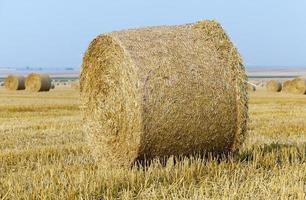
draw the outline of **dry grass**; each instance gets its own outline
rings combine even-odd
[[[208,159],[204,161],[196,158],[192,159],[186,159],[174,164],[171,158],[164,168],[158,162],[146,169],[126,169],[105,171],[99,168],[92,158],[82,132],[78,98],[78,93],[71,89],[56,89],[46,93],[9,92],[0,88],[0,199],[136,199],[301,199],[306,199],[306,185],[306,96],[258,91],[250,96],[250,119],[249,136],[244,146],[239,153],[231,156],[227,159]]]

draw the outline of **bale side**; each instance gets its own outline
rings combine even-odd
[[[4,84],[6,89],[11,90],[24,90],[25,88],[25,78],[22,76],[18,76],[10,75],[5,79],[5,83]]]
[[[197,153],[212,152],[218,154],[237,150],[244,139],[246,130],[247,112],[246,75],[239,54],[219,24],[210,21],[201,23],[178,26],[166,26],[137,29],[108,33],[99,36],[91,42],[84,56],[80,79],[81,100],[85,127],[93,148],[94,155],[105,163],[115,166],[129,166],[138,161],[167,157],[172,155],[177,156],[191,155]]]
[[[275,80],[271,80],[266,83],[266,87],[267,91],[274,92],[280,92],[282,89],[282,85],[280,81]]]
[[[217,21],[213,20],[204,20],[196,22],[192,26],[193,28],[202,30],[205,38],[209,41],[209,43],[213,44],[218,53],[218,57],[225,62],[228,67],[232,69],[231,74],[234,76],[231,83],[234,84],[231,86],[235,87],[235,92],[237,99],[236,105],[237,113],[237,127],[235,135],[233,141],[232,151],[238,150],[244,141],[246,137],[247,128],[248,112],[247,84],[247,76],[245,72],[245,68],[243,62],[239,53],[236,47],[231,41],[229,37],[222,27]]]
[[[52,81],[49,75],[48,74],[44,74],[32,73],[27,76],[25,83],[26,90],[33,92],[37,92],[48,91],[51,89],[51,83]]]

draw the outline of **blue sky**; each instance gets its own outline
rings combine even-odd
[[[219,0],[211,1],[189,0],[157,0],[153,1],[135,0],[119,0],[115,1],[91,0],[0,0],[0,67],[23,67],[27,66],[38,67],[80,67],[82,55],[93,38],[100,33],[134,27],[169,24],[179,24],[192,22],[202,19],[216,19],[222,24],[240,51],[247,66],[306,66],[306,0],[259,0],[255,1],[239,0]]]

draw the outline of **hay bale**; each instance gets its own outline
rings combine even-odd
[[[24,90],[25,88],[25,78],[22,76],[18,76],[10,75],[5,79],[5,83],[4,84],[6,89],[11,90]]]
[[[282,88],[282,92],[290,93],[291,83],[292,85],[292,80],[287,80],[283,82]]]
[[[266,83],[266,87],[267,91],[274,92],[280,92],[282,89],[282,85],[280,81],[275,80],[271,80]]]
[[[49,89],[55,89],[55,83],[53,81],[51,84],[51,88]]]
[[[214,21],[203,21],[199,23],[176,26],[162,26],[128,30],[103,34],[94,39],[89,46],[83,59],[80,82],[82,109],[86,131],[93,148],[93,153],[104,165],[117,166],[129,166],[136,162],[171,156],[186,156],[198,153],[211,152],[215,154],[231,152],[238,149],[245,138],[247,114],[246,74],[239,54],[220,25]]]
[[[27,76],[25,83],[26,90],[33,92],[49,91],[51,88],[51,79],[49,75],[48,74],[44,74],[32,73]]]
[[[76,81],[71,82],[71,88],[75,90],[79,90],[80,88],[80,84],[79,80],[74,80]]]
[[[285,92],[295,94],[306,94],[306,77],[301,77],[303,76],[299,77],[298,77],[292,80],[285,81],[283,85],[284,91]]]
[[[4,82],[1,81],[0,83],[0,87],[3,87],[5,85]]]
[[[256,90],[256,85],[252,83],[248,82],[247,83],[247,91],[250,92],[255,92]]]

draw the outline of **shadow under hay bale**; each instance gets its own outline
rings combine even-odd
[[[208,152],[226,153],[237,150],[244,140],[246,131],[247,113],[246,75],[242,61],[237,51],[220,25],[214,21],[202,21],[197,23],[177,26],[162,26],[128,30],[103,34],[94,39],[89,46],[83,59],[80,82],[82,108],[85,125],[93,150],[94,155],[106,166],[123,166],[127,167],[138,161],[171,156],[187,156],[195,153]]]
[[[280,92],[282,89],[282,85],[280,81],[275,80],[271,80],[266,83],[266,87],[267,91],[272,92]]]
[[[27,91],[36,92],[49,91],[51,88],[51,83],[52,81],[49,75],[48,74],[44,74],[32,73],[28,75],[25,82],[25,86]]]
[[[5,80],[4,84],[6,89],[11,90],[24,90],[25,88],[25,78],[23,76],[19,76],[9,75]]]

